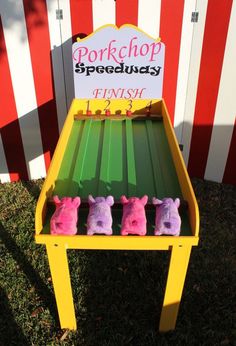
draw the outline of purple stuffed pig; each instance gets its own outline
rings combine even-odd
[[[54,196],[53,198],[54,204],[55,202],[56,209],[50,220],[50,233],[54,235],[73,235],[77,233],[78,210],[77,210],[80,204],[80,198],[78,197],[73,198],[69,197],[64,197],[60,200],[58,196]]]
[[[163,235],[161,234],[178,236],[180,233],[181,219],[179,214],[178,209],[180,205],[180,200],[181,199],[177,198],[174,200],[171,198],[165,198],[162,200],[158,200],[157,198],[153,198],[153,203],[156,207],[155,229],[154,234],[157,235]]]
[[[135,234],[140,235],[146,235],[147,230],[146,225],[147,221],[144,207],[146,204],[148,200],[148,196],[144,195],[142,198],[132,197],[128,199],[127,200],[126,196],[121,196],[121,202],[123,205],[123,212],[121,228],[121,235]]]
[[[93,198],[93,196],[89,195],[88,197],[89,209],[89,213],[87,221],[87,233],[88,235],[99,234],[111,235],[112,233],[112,222],[111,207],[114,203],[114,199],[112,196],[104,197],[99,197]]]

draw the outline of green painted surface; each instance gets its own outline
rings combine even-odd
[[[72,184],[74,188],[74,197],[77,192],[76,187],[76,183],[73,184],[72,178],[74,171],[75,161],[78,155],[84,124],[83,122],[74,122],[67,147],[66,149],[64,158],[61,164],[60,172],[59,172],[55,187],[54,194],[58,194],[60,196],[65,196],[69,195],[69,188]]]
[[[153,196],[160,198],[167,197],[182,197],[181,191],[162,121],[137,121],[129,119],[125,120],[96,120],[88,119],[74,122],[56,182],[54,193],[60,196],[79,196],[86,200],[89,194],[96,196],[101,195],[113,195],[117,201],[123,193],[127,196],[142,196],[147,193],[150,203]],[[122,210],[113,210],[114,223],[113,228],[115,234],[119,234]],[[155,219],[155,209],[147,211],[148,227],[148,234],[153,234]],[[182,219],[181,235],[189,235],[190,228],[186,211],[181,215]],[[81,233],[85,234],[86,226],[87,210],[80,210],[79,227]],[[49,218],[45,226],[44,232],[49,233]]]
[[[99,163],[98,161],[96,165],[100,167],[100,171],[97,176],[99,179],[97,183],[98,186],[97,191],[97,195],[102,195],[100,196],[107,195],[109,192],[110,180],[109,171],[110,155],[111,133],[111,125],[112,125],[111,121],[106,121],[102,123],[103,129],[103,135],[104,136],[100,135],[102,140],[102,146],[100,149],[101,153]]]
[[[66,195],[73,196],[79,195],[86,199],[88,194],[101,195],[113,194],[117,200],[123,194],[129,196],[134,195],[141,196],[146,193],[151,199],[154,196],[161,198],[168,196],[182,198],[180,187],[166,136],[162,122],[149,120],[145,121],[133,121],[129,119],[121,121],[113,120],[108,120],[103,121],[91,120],[75,121],[72,129],[71,134],[65,153],[58,176],[54,193],[60,196]]]
[[[177,175],[172,157],[167,138],[165,132],[164,127],[162,123],[153,122],[153,130],[155,134],[154,138],[155,140],[155,145],[157,149],[158,153],[158,159],[160,163],[160,174],[162,182],[163,190],[164,195],[162,196],[160,190],[159,192],[161,198],[167,196],[174,198],[178,197],[182,198],[182,195]]]
[[[126,128],[125,126],[126,134],[126,153],[127,173],[127,185],[128,183],[127,190],[127,195],[131,196],[135,196],[137,191],[136,187],[137,183],[136,174],[135,162],[134,147],[133,132],[132,125],[132,121],[128,119],[128,120],[125,121]]]
[[[78,183],[79,188],[77,194],[83,198],[87,198],[88,194],[92,193],[96,195],[98,187],[97,176],[98,178],[100,173],[101,167],[100,168],[101,159],[102,137],[103,132],[102,125],[100,121],[95,121],[97,122],[93,122],[88,136],[88,140],[86,148],[86,153],[84,157],[83,170],[80,175],[77,175]]]

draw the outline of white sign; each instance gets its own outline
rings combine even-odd
[[[89,36],[73,44],[72,52],[75,95],[76,98],[97,99],[112,99],[116,98],[131,99],[162,98],[162,94],[164,59],[165,45],[158,40],[152,38],[133,25],[125,25],[119,28],[113,25],[108,25],[99,29]]]

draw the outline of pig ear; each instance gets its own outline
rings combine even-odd
[[[148,201],[148,197],[149,196],[145,195],[140,199],[141,201],[141,202],[143,205],[144,207],[147,203]]]
[[[106,201],[106,203],[110,206],[112,206],[114,204],[114,200],[113,196],[107,196]]]
[[[128,200],[125,195],[122,195],[120,199],[121,203],[123,204],[127,204],[128,202]]]
[[[161,205],[163,203],[162,200],[156,199],[158,198],[153,197],[152,201],[153,205]]]
[[[56,194],[54,197],[53,195],[53,200],[55,204],[59,204],[60,202],[60,200],[58,196]]]
[[[72,200],[74,201],[72,202],[75,207],[78,207],[80,205],[81,201],[80,197],[76,197]]]
[[[179,208],[180,204],[180,199],[178,198],[176,198],[174,202],[177,208]]]
[[[88,201],[89,205],[91,205],[95,203],[95,200],[92,195],[89,195],[88,197]]]

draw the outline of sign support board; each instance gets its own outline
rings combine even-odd
[[[165,46],[159,39],[155,40],[145,33],[133,25],[124,25],[119,28],[114,25],[107,25],[100,28],[90,35],[85,38],[77,40],[73,45],[72,49],[73,69],[75,92],[75,98],[84,99],[144,99],[151,98],[158,99],[162,98],[163,75]]]

